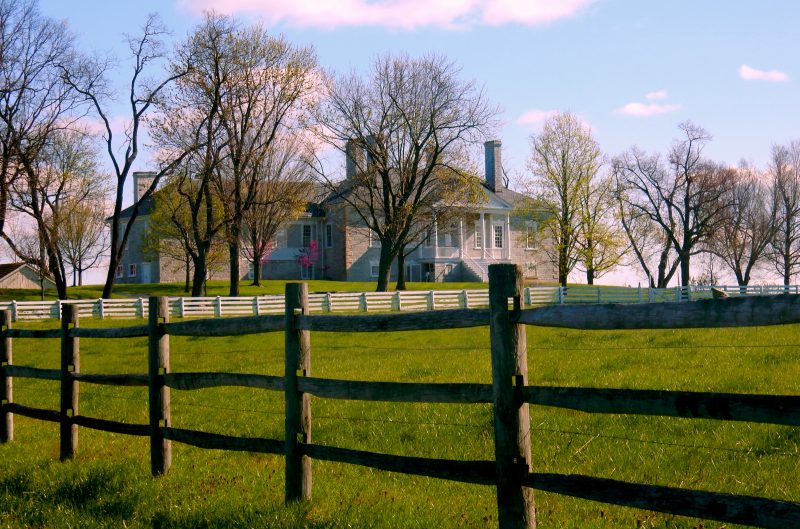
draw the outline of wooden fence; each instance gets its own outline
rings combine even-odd
[[[490,293],[485,289],[445,290],[378,292],[346,292],[312,293],[308,295],[309,309],[313,313],[400,312],[462,308],[487,308]],[[567,287],[549,286],[523,288],[522,298],[526,306],[562,304],[642,303],[693,301],[712,298],[711,286],[694,286],[657,289],[607,286],[572,285]],[[58,319],[62,313],[62,306],[69,304],[75,306],[82,317],[111,318],[148,318],[148,305],[145,298],[127,298],[123,299],[95,299],[60,301],[20,301],[0,302],[0,308],[11,312],[13,321]],[[169,297],[168,304],[170,316],[182,318],[282,314],[285,306],[284,294],[240,297]],[[799,285],[753,285],[745,287],[720,285],[714,287],[726,292],[733,297],[747,295],[800,294]]]
[[[534,489],[620,505],[767,528],[800,527],[800,503],[626,482],[587,476],[531,472],[529,405],[541,405],[597,413],[634,414],[800,425],[800,397],[764,395],[533,386],[528,384],[525,324],[590,329],[692,328],[800,323],[800,297],[789,295],[701,301],[679,305],[655,304],[637,305],[559,306],[525,310],[521,274],[515,265],[490,266],[489,309],[447,309],[440,312],[366,315],[313,315],[306,284],[287,284],[283,314],[172,322],[167,298],[149,298],[148,325],[111,328],[81,328],[79,308],[65,303],[60,330],[15,330],[9,311],[0,311],[1,411],[0,442],[13,440],[13,414],[60,423],[60,458],[69,460],[75,453],[79,427],[149,437],[152,475],[167,473],[172,462],[171,442],[180,442],[203,448],[279,454],[285,457],[285,500],[310,500],[312,489],[312,460],[317,459],[496,487],[500,528],[535,527]],[[495,452],[494,460],[467,461],[391,455],[313,443],[310,397],[393,402],[493,403]],[[368,382],[311,377],[310,331],[365,332],[463,328],[490,325],[492,384]],[[190,390],[222,386],[241,386],[283,392],[285,401],[285,439],[238,437],[171,427],[170,389]],[[172,372],[170,368],[170,336],[226,336],[283,331],[285,335],[285,370],[283,376],[205,372]],[[79,414],[79,383],[149,387],[149,424],[131,424]],[[122,338],[147,336],[149,345],[147,374],[97,374],[81,373],[79,338]],[[61,369],[45,369],[20,366],[12,362],[12,340],[16,338],[61,339]],[[16,376],[61,381],[59,411],[35,408],[14,403],[11,382]]]

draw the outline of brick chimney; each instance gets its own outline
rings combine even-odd
[[[492,140],[484,142],[485,152],[485,177],[487,188],[493,192],[500,192],[503,188],[503,175],[501,157],[501,146],[502,144],[500,140]]]
[[[152,184],[156,176],[156,172],[146,171],[140,172],[133,172],[133,195],[134,203],[139,202],[142,196]]]
[[[351,139],[347,141],[345,146],[346,166],[346,178],[353,178],[359,171],[363,170],[364,156],[364,150],[360,147],[356,141]]]

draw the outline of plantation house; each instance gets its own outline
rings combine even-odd
[[[549,241],[540,238],[540,213],[522,213],[520,206],[527,197],[507,188],[502,178],[501,141],[493,140],[485,143],[485,179],[483,183],[483,196],[476,202],[459,207],[442,226],[435,219],[417,247],[405,259],[407,281],[488,281],[488,265],[495,263],[514,263],[521,266],[528,282],[548,282],[557,277],[555,268],[547,256],[544,246]],[[327,279],[347,281],[370,281],[377,278],[380,244],[353,209],[332,194],[318,204],[311,204],[299,218],[288,223],[276,235],[275,246],[263,263],[262,277],[274,279]],[[172,282],[184,279],[185,265],[167,256],[144,252],[144,242],[153,200],[143,203],[117,273],[117,282],[125,283]],[[153,173],[134,173],[134,198],[138,200],[151,181]],[[209,279],[226,279],[229,273],[225,268],[210,272]],[[252,266],[243,259],[241,268],[245,279],[252,278]],[[346,178],[353,177],[354,164],[347,163]],[[122,212],[129,218],[131,207]],[[396,271],[393,267],[392,279],[396,278]]]

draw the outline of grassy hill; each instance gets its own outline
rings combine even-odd
[[[183,283],[156,283],[152,284],[120,284],[115,287],[113,297],[120,298],[158,295],[177,296],[190,296],[183,289]],[[369,292],[375,290],[375,282],[354,282],[312,280],[308,282],[310,292]],[[241,296],[249,296],[273,294],[283,294],[287,280],[264,280],[261,287],[252,286],[246,281],[240,287]],[[481,283],[424,283],[408,283],[408,290],[438,290],[487,289],[489,284]],[[41,299],[39,289],[0,289],[0,300],[35,301]],[[102,296],[102,284],[68,288],[69,299],[96,299]],[[207,296],[227,296],[229,291],[229,283],[225,281],[208,281]],[[45,290],[45,299],[58,299],[55,290]]]

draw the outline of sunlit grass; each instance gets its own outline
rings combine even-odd
[[[495,489],[317,461],[313,463],[314,498],[308,505],[283,506],[283,461],[281,457],[202,450],[175,443],[172,471],[160,479],[149,478],[148,440],[82,429],[75,461],[58,463],[58,426],[16,417],[16,441],[0,448],[0,526],[14,527],[496,527]],[[800,463],[800,432],[797,428],[701,420],[587,414],[533,406],[531,436],[534,471],[583,474],[631,481],[800,501],[800,489],[796,477]],[[739,329],[660,331],[580,331],[528,328],[529,369],[531,384],[788,394],[800,393],[800,325]],[[313,399],[313,442],[396,454],[461,459],[493,459],[490,405],[393,404]],[[368,334],[312,333],[312,373],[316,376],[358,380],[491,382],[488,328],[465,330]],[[172,390],[172,425],[234,435],[283,438],[283,394],[235,387],[187,392]],[[281,333],[235,338],[171,338],[172,371],[223,371],[282,375],[283,337]],[[539,493],[537,499],[539,528],[699,527],[699,521]],[[81,340],[81,371],[97,373],[146,373],[146,340]],[[81,414],[136,423],[147,423],[147,389],[81,385]],[[54,368],[58,365],[58,340],[18,340],[14,342],[15,364]],[[58,409],[58,383],[20,379],[15,380],[15,400],[23,404]],[[133,322],[84,320],[83,326],[133,324]]]

